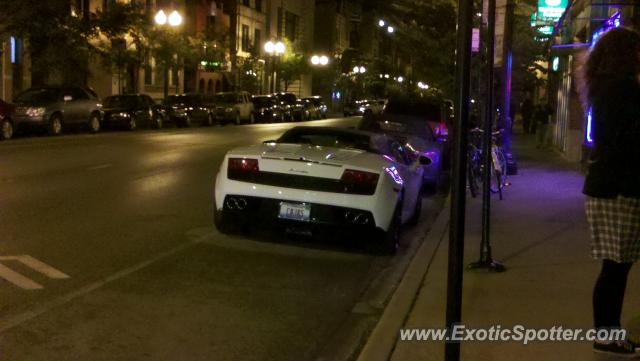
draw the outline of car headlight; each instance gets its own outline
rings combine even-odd
[[[41,107],[28,107],[25,112],[28,116],[33,117],[39,117],[43,116],[46,110],[45,108]]]

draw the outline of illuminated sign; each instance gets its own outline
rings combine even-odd
[[[556,20],[560,18],[568,5],[568,0],[538,0],[538,11],[539,17],[552,19]]]

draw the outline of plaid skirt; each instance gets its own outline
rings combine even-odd
[[[586,212],[592,235],[591,249],[593,258],[598,259],[609,259],[620,263],[627,262],[634,262],[640,260],[640,198],[630,198],[619,196],[614,199],[587,197],[586,204]]]

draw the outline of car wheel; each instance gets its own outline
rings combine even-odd
[[[390,255],[396,253],[399,247],[399,243],[402,224],[401,220],[402,204],[401,200],[397,206],[392,218],[391,222],[386,232],[383,232],[379,240],[378,245],[378,249],[382,254],[386,254]]]
[[[236,113],[234,121],[235,126],[236,125],[240,125],[241,123],[241,118],[239,113]]]
[[[419,195],[415,205],[413,214],[408,223],[411,225],[417,225],[419,221],[422,209],[422,197]]]
[[[152,119],[152,125],[154,129],[162,129],[163,125],[163,119],[161,116],[157,115]]]
[[[132,131],[136,129],[137,125],[137,121],[136,117],[132,115],[129,119],[129,120],[127,124],[127,130],[128,130]]]
[[[213,115],[209,113],[205,122],[205,126],[212,126],[214,122]]]
[[[62,120],[60,115],[59,114],[55,114],[50,118],[49,123],[47,129],[48,134],[51,135],[56,136],[62,134]]]
[[[13,137],[14,131],[13,125],[11,121],[8,119],[4,119],[1,124],[0,127],[0,139],[5,140],[11,139]]]
[[[92,133],[96,133],[100,131],[101,124],[100,123],[100,119],[98,115],[96,114],[92,114],[89,120],[89,128]]]

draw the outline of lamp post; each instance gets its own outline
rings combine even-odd
[[[286,47],[284,43],[280,41],[272,42],[274,41],[269,41],[264,45],[264,49],[267,54],[269,54],[271,61],[271,71],[272,75],[270,83],[270,93],[277,92],[281,89],[277,77],[277,68],[275,63],[279,58],[279,57],[285,53]]]
[[[181,15],[177,10],[173,10],[168,17],[165,12],[161,8],[156,14],[154,18],[156,25],[161,27],[168,26],[172,28],[176,28],[182,24],[183,19]],[[168,57],[164,62],[164,79],[163,90],[164,98],[168,97],[168,91],[169,63],[170,59]],[[176,83],[177,85],[177,78]]]

